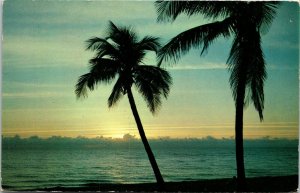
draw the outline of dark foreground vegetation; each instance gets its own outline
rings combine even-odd
[[[91,184],[87,184],[81,187],[58,187],[41,189],[38,191],[69,191],[73,192],[86,191],[123,191],[121,192],[127,191],[142,192],[140,191],[152,192],[156,191],[171,192],[236,192],[236,179],[232,178],[228,178],[226,179],[200,180],[196,181],[170,182],[166,182],[163,190],[158,190],[156,183],[130,184],[99,184],[95,183]],[[245,190],[248,192],[297,192],[298,184],[298,175],[292,175],[288,176],[264,177],[247,178],[247,187]],[[2,188],[6,191],[6,186]],[[35,190],[29,190],[32,191],[37,191]]]

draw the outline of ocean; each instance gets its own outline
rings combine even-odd
[[[2,186],[4,190],[18,190],[39,189],[55,187],[79,187],[91,183],[134,183],[155,182],[155,178],[146,154],[143,148],[142,142],[136,139],[122,140],[99,138],[94,139],[53,137],[48,139],[42,139],[35,137],[24,139],[17,137],[2,138]],[[164,139],[148,140],[154,153],[160,169],[165,181],[176,181],[210,179],[225,178],[231,178],[236,175],[234,140],[230,139],[216,139],[210,137],[203,139]],[[245,165],[247,177],[293,175],[298,173],[298,140],[272,139],[267,139],[245,140]]]

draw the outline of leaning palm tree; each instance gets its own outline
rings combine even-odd
[[[154,114],[161,105],[161,96],[167,97],[169,93],[170,87],[172,81],[168,72],[158,67],[154,66],[144,65],[142,62],[147,51],[152,51],[156,52],[160,49],[159,39],[151,36],[145,36],[143,39],[139,40],[135,32],[130,27],[118,27],[111,22],[109,24],[109,28],[106,38],[101,38],[95,37],[88,40],[87,49],[97,52],[96,53],[95,57],[90,60],[90,72],[79,77],[75,92],[78,98],[87,96],[87,89],[94,90],[96,84],[103,83],[110,83],[113,79],[117,78],[111,94],[108,99],[108,106],[112,107],[119,101],[122,96],[127,94],[132,112],[142,141],[150,162],[158,184],[159,186],[163,185],[164,181],[159,169],[153,153],[147,140],[137,109],[131,88],[133,84],[145,100],[151,112]]]
[[[252,101],[256,110],[258,111],[260,120],[263,121],[264,97],[264,81],[266,78],[265,62],[263,52],[261,46],[261,32],[266,32],[272,21],[275,15],[278,2],[228,2],[224,1],[220,2],[214,1],[156,1],[155,5],[157,9],[158,17],[158,21],[173,21],[181,14],[185,14],[189,16],[201,14],[206,18],[217,20],[207,24],[198,26],[183,32],[173,38],[160,50],[158,56],[160,66],[163,61],[171,60],[176,63],[180,57],[192,48],[197,48],[202,47],[201,55],[208,49],[209,45],[215,41],[219,37],[228,37],[233,36],[233,43],[227,62],[229,68],[231,72],[230,83],[236,108],[235,131],[236,153],[237,175],[238,189],[242,188],[245,184],[244,154],[243,149],[243,108],[245,108],[249,101]]]

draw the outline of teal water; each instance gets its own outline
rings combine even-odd
[[[28,140],[16,139],[4,139],[2,141],[2,185],[5,190],[15,190],[38,189],[53,187],[79,187],[91,183],[132,183],[155,182],[154,176],[141,142],[137,140],[121,141],[115,141],[99,139],[90,140],[86,139],[58,139],[48,140],[34,139]],[[152,140],[150,143],[165,181],[176,181],[223,178],[232,178],[235,174],[235,153],[233,140],[217,140],[213,139],[201,140]],[[289,175],[298,174],[298,140],[249,140],[245,142],[245,161],[246,173],[247,177]]]

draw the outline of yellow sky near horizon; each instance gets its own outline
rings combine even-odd
[[[19,129],[6,131],[2,132],[2,136],[12,136],[19,135],[24,138],[32,136],[38,136],[43,138],[47,138],[53,136],[74,137],[83,136],[89,138],[101,137],[122,138],[126,134],[134,135],[136,138],[140,138],[136,126],[126,127],[116,125],[114,126],[109,126],[112,128],[95,128],[73,129],[56,129],[40,130],[36,129],[19,131]],[[234,125],[230,124],[226,124],[222,125],[203,125],[182,127],[178,126],[166,126],[144,125],[144,128],[148,138],[162,138],[166,137],[171,138],[204,138],[208,136],[211,136],[218,139],[225,138],[230,138],[234,137]],[[292,122],[290,123],[255,124],[249,125],[244,125],[244,137],[247,139],[252,139],[265,137],[278,138],[297,139],[299,134],[298,129],[298,122]]]

